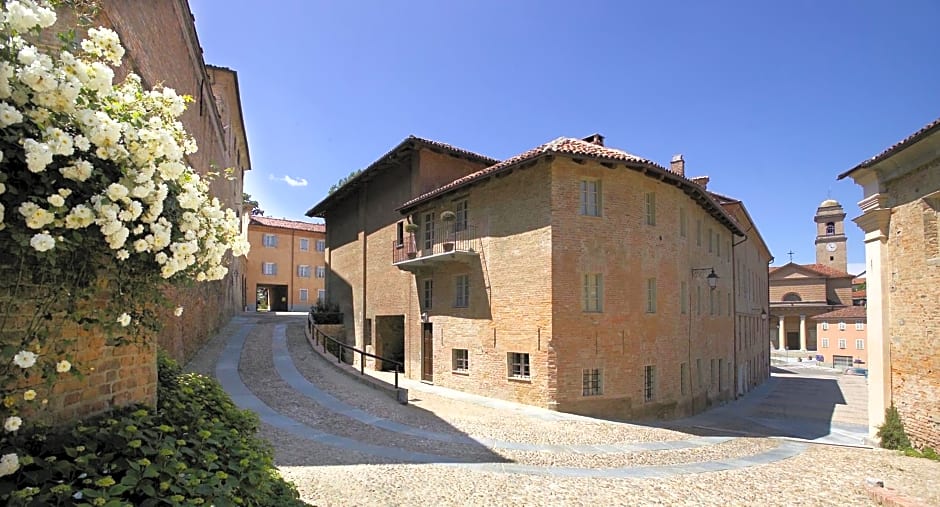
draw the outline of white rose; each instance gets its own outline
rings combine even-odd
[[[56,194],[48,197],[47,201],[53,206],[60,207],[64,206],[65,202],[64,198],[60,195]]]
[[[38,233],[32,237],[30,241],[30,245],[36,250],[40,252],[51,250],[55,245],[55,239],[51,235],[44,233]]]
[[[21,427],[22,423],[22,419],[17,416],[11,416],[6,419],[4,423],[4,429],[8,432],[15,432]]]
[[[176,308],[174,312],[174,315],[178,317],[182,315],[184,310],[185,309],[181,306],[180,306]]]
[[[13,453],[3,455],[0,459],[0,477],[12,474],[19,468],[19,464],[17,455]]]
[[[59,373],[65,373],[71,370],[71,363],[68,361],[63,359],[56,364],[56,371]]]
[[[125,312],[125,313],[120,314],[122,315],[118,317],[117,322],[121,324],[122,328],[128,326],[131,322],[131,318],[129,314]]]
[[[13,359],[14,363],[21,368],[28,368],[34,365],[37,359],[37,355],[30,351],[22,350],[15,355]]]

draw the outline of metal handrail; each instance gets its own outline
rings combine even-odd
[[[321,346],[323,350],[335,356],[338,363],[342,361],[343,354],[347,349],[353,351],[353,362],[356,353],[360,353],[360,374],[364,375],[365,356],[391,363],[395,366],[394,374],[394,388],[399,389],[398,376],[400,367],[403,371],[404,363],[369,353],[341,342],[320,330],[316,324],[312,324],[314,341],[316,346]],[[333,348],[339,353],[334,353],[327,344],[331,342],[338,346]],[[321,345],[320,335],[324,338]]]
[[[454,251],[459,252],[474,252],[476,244],[478,238],[475,225],[471,224],[462,225],[459,230],[456,224],[449,222],[435,227],[431,234],[430,239],[426,237],[423,229],[416,233],[406,233],[400,243],[397,239],[392,241],[392,260],[393,264],[416,258],[422,258]]]

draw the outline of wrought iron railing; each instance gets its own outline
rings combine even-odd
[[[399,389],[398,378],[399,373],[404,369],[404,363],[369,353],[344,343],[332,337],[320,330],[316,324],[311,324],[314,345],[320,347],[326,352],[336,357],[338,363],[343,362],[350,364],[354,363],[356,353],[360,354],[360,374],[364,376],[365,357],[370,357],[379,360],[383,362],[383,366],[387,363],[394,365],[394,388]],[[346,351],[351,352],[349,362],[346,361]]]
[[[428,231],[423,228],[415,233],[406,233],[401,242],[392,240],[393,264],[415,259],[428,257],[449,252],[475,252],[477,243],[476,228],[472,225],[458,226],[456,222],[445,222]]]

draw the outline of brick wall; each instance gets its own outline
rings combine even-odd
[[[889,314],[886,340],[890,340],[891,395],[913,444],[940,448],[940,337],[940,312],[938,308],[938,293],[940,285],[940,253],[936,243],[938,208],[936,194],[931,201],[923,197],[940,191],[940,160],[934,159],[899,179],[889,180],[884,186],[891,200],[892,211],[888,243],[889,257],[884,284],[887,291]]]
[[[201,174],[230,167],[235,169],[232,179],[218,178],[211,186],[212,193],[228,207],[241,211],[243,171],[250,169],[247,147],[241,120],[234,73],[227,69],[206,69],[186,0],[162,0],[150,2],[127,0],[103,0],[100,15],[93,24],[112,27],[119,35],[127,51],[123,66],[117,69],[118,81],[128,70],[138,73],[147,87],[162,84],[194,98],[181,120],[199,146],[199,151],[189,157],[189,164]],[[160,317],[166,324],[156,340],[146,345],[107,346],[98,334],[71,327],[66,320],[54,328],[62,338],[76,339],[72,354],[77,368],[86,373],[84,379],[71,378],[58,384],[49,400],[49,416],[58,421],[92,414],[130,403],[156,403],[156,345],[166,348],[171,356],[184,361],[193,355],[220,325],[244,305],[244,259],[232,259],[227,277],[221,281],[199,284],[192,288],[167,289],[166,294],[173,306],[184,306],[184,315],[178,318],[172,315],[173,308],[159,311]],[[75,20],[70,11],[62,10],[54,30],[62,30]],[[223,125],[231,126],[229,136],[224,133]]]
[[[610,169],[593,162],[580,163],[560,157],[552,164],[553,342],[558,379],[557,400],[559,410],[635,419],[676,417],[702,410],[706,405],[731,396],[734,321],[728,304],[733,282],[729,231],[676,187],[627,169]],[[579,183],[583,178],[601,181],[603,209],[600,218],[579,215]],[[582,312],[582,286],[585,273],[602,273],[604,282],[604,307],[601,313]],[[582,369],[600,368],[603,373],[603,395],[582,397]],[[652,399],[648,401],[644,397],[645,366],[655,366],[655,379]],[[656,312],[647,314],[647,279],[656,278]],[[655,193],[656,211],[655,225],[646,224],[646,193]],[[719,278],[716,290],[709,290],[705,278],[709,271],[691,272],[693,268],[713,268]],[[681,314],[680,285],[686,281],[690,303],[686,314]],[[680,235],[680,208],[687,216],[686,235]],[[687,384],[683,391],[681,363],[689,364]],[[708,251],[708,231],[717,236],[712,251]],[[696,240],[697,223],[705,233],[700,246]],[[697,384],[699,358],[703,372],[703,384]],[[702,313],[697,313],[699,293],[702,299]],[[709,301],[713,297],[716,301],[712,316]]]

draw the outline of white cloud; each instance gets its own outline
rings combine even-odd
[[[308,185],[308,181],[303,178],[296,179],[286,175],[282,177],[277,177],[272,174],[268,177],[271,180],[284,182],[293,187],[302,187]]]

